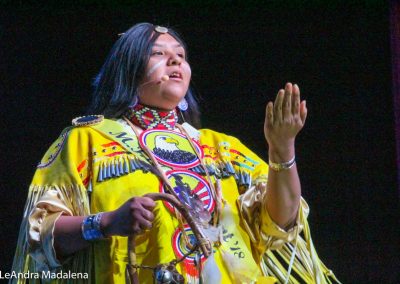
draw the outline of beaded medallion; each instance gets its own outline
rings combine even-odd
[[[215,205],[215,201],[212,196],[211,189],[207,181],[200,175],[190,171],[184,170],[172,170],[165,173],[171,184],[174,188],[174,190],[179,197],[181,201],[186,204],[189,208],[194,209],[195,206],[190,199],[190,196],[188,197],[185,195],[190,195],[195,194],[202,203],[203,208],[207,210],[210,214],[213,212]],[[167,202],[164,202],[165,205],[173,214],[174,210],[171,204]],[[164,183],[160,182],[160,193],[166,193]],[[184,191],[186,188],[192,192],[189,193]]]
[[[200,161],[196,153],[185,135],[173,131],[156,129],[151,129],[142,132],[139,138],[139,142],[143,149],[143,147],[147,146],[153,154],[159,163],[169,167],[181,169],[188,169],[196,166],[200,164]],[[203,158],[204,154],[202,149],[196,141],[193,140],[197,152],[200,153],[201,158]]]
[[[175,255],[179,258],[183,257],[186,254],[190,252],[190,248],[188,246],[184,237],[181,229],[177,228],[174,233],[172,239],[172,245]],[[196,252],[188,255],[184,260],[185,267],[186,273],[192,276],[198,276],[198,272],[196,268],[197,266],[196,260],[197,254]],[[197,241],[195,236],[189,225],[184,225],[184,230],[189,240],[190,245],[194,246]],[[200,260],[203,264],[206,259],[203,254],[199,254]]]

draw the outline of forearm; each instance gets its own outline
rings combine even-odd
[[[101,216],[97,221],[100,222],[98,229],[94,228],[95,231],[100,230],[101,235],[94,235],[94,241],[99,237],[110,237],[115,235],[124,236],[128,236],[133,234],[137,235],[146,229],[151,228],[154,217],[152,211],[155,205],[154,201],[147,197],[134,197],[125,202],[121,207],[113,211],[103,212]],[[57,255],[61,258],[66,257],[89,246],[90,242],[85,240],[82,233],[82,223],[87,216],[62,216],[55,222],[54,235],[54,247]],[[89,238],[93,237],[89,234]],[[93,221],[92,224],[97,222]]]
[[[269,148],[269,160],[275,163],[285,163],[290,161],[295,155],[295,139],[299,131],[303,128],[307,115],[306,101],[300,101],[300,90],[296,84],[287,83],[284,90],[279,90],[274,103],[268,102],[266,109],[266,115],[264,127],[264,132]],[[301,192],[301,188],[296,166],[296,163],[292,167],[281,170],[275,170],[270,167],[268,178],[268,188],[266,196],[266,208],[272,220],[282,228],[287,229],[293,226],[295,221],[298,210]]]
[[[83,221],[86,216],[60,216],[58,220],[56,221],[54,231],[54,247],[58,258],[63,258],[71,255],[87,247],[90,243],[84,239],[82,235],[81,226]]]
[[[282,228],[287,229],[294,225],[298,211],[301,192],[301,187],[296,165],[295,163],[290,169],[276,171],[270,168],[268,176],[268,189],[266,195],[266,208],[272,220]],[[276,163],[280,163],[288,161],[295,156],[294,145],[283,151],[277,151],[274,149],[269,148],[269,159]]]

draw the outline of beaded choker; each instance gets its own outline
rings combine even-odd
[[[164,129],[171,130],[175,129],[176,124],[178,120],[178,116],[176,110],[166,111],[160,111],[138,104],[134,105],[129,111],[127,115],[129,119],[136,125],[144,129]]]

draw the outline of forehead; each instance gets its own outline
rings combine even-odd
[[[161,34],[156,40],[153,45],[153,46],[170,47],[183,47],[174,37],[167,33],[165,34]]]

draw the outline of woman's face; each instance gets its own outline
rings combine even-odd
[[[185,50],[175,38],[167,33],[160,35],[154,43],[149,61],[146,67],[145,74],[139,88],[139,102],[144,105],[151,106],[163,110],[170,110],[174,109],[185,95],[188,89],[191,76],[191,70],[186,58]],[[161,80],[166,74],[170,80]]]

